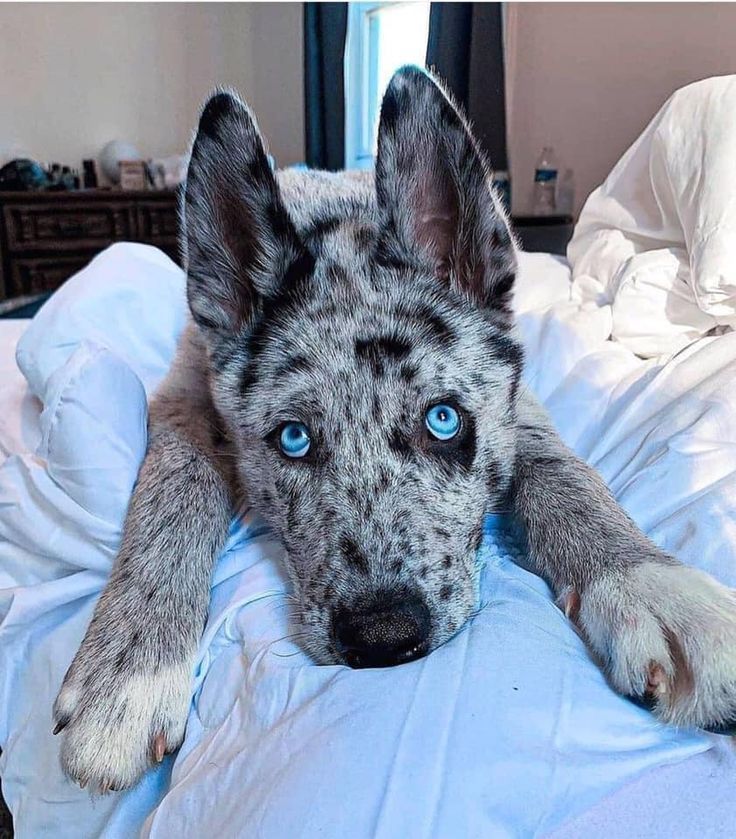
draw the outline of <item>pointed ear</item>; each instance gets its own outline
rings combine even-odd
[[[184,196],[183,219],[186,251],[188,300],[194,319],[202,328],[215,336],[230,335],[251,324],[259,309],[260,299],[274,292],[290,267],[304,252],[284,206],[255,121],[247,107],[232,93],[218,92],[205,104],[192,148]]]
[[[418,67],[403,67],[393,76],[383,99],[379,128],[376,182],[378,202],[383,220],[382,246],[387,259],[414,264],[434,272],[444,282],[469,297],[478,305],[496,309],[510,320],[511,293],[516,265],[514,246],[500,202],[492,193],[489,170],[464,119],[432,77]]]

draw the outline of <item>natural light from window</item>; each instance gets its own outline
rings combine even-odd
[[[382,95],[394,71],[405,63],[424,66],[426,57],[430,2],[390,2],[386,3],[351,3],[349,9],[345,67],[346,129],[346,168],[368,168],[372,166],[375,153],[377,128]]]

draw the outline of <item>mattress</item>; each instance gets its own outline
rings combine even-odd
[[[719,836],[736,817],[731,791],[736,764],[728,739],[660,727],[647,713],[611,693],[540,580],[516,565],[519,550],[501,522],[489,521],[482,556],[487,608],[459,638],[424,660],[383,672],[312,667],[284,637],[277,599],[285,590],[276,547],[250,512],[238,516],[214,578],[210,618],[201,649],[185,745],[131,791],[96,799],[64,780],[58,769],[58,744],[50,734],[50,704],[109,570],[132,482],[145,446],[145,397],[164,373],[183,320],[183,277],[165,257],[144,246],[115,246],[67,286],[22,340],[19,354],[26,377],[14,372],[10,356],[25,325],[0,323],[1,443],[7,460],[0,471],[0,772],[20,836],[163,836],[218,831],[224,835],[325,836]],[[641,361],[623,347],[602,340],[594,312],[582,313],[569,299],[569,270],[563,260],[538,253],[523,256],[516,306],[529,357],[526,382],[543,399],[570,445],[599,468],[632,515],[657,541],[734,586],[735,405],[725,387],[736,371],[736,335],[707,339],[666,365]],[[656,481],[667,481],[667,497],[651,495]]]

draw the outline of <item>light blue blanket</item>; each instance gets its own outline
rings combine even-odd
[[[51,735],[51,706],[65,671],[81,639],[113,559],[129,494],[145,449],[146,394],[164,374],[184,319],[183,276],[165,257],[142,245],[111,248],[52,298],[23,339],[18,356],[32,388],[44,403],[40,451],[11,457],[0,469],[0,774],[19,837],[157,836],[338,837],[524,837],[547,832],[652,767],[675,762],[709,748],[708,737],[659,726],[648,713],[612,693],[542,581],[514,563],[519,546],[500,518],[489,519],[481,553],[483,609],[457,637],[427,658],[387,671],[314,666],[289,638],[285,581],[280,548],[252,514],[244,510],[233,522],[229,541],[214,574],[209,622],[200,649],[185,744],[132,790],[96,799],[64,779],[58,764],[58,740]]]

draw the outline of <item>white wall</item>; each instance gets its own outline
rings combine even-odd
[[[133,140],[146,157],[184,151],[203,99],[216,83],[235,86],[254,108],[272,151],[282,165],[304,159],[302,40],[302,9],[300,3],[25,4],[0,2],[0,162],[12,151],[24,150],[34,158],[78,165],[82,157],[95,157],[108,139],[119,138]],[[508,132],[516,212],[528,209],[535,158],[544,144],[554,144],[561,163],[575,168],[578,208],[675,88],[700,78],[736,71],[736,4],[508,3],[507,18]]]
[[[272,151],[281,165],[304,159],[302,40],[302,9],[299,3],[24,4],[0,3],[0,160],[22,150],[39,160],[78,165],[83,157],[96,157],[102,146],[113,137],[132,141],[146,158],[185,151],[204,96],[217,84],[233,85],[254,108]]]
[[[686,3],[510,3],[507,7],[507,94],[509,147],[516,213],[528,209],[535,160],[544,145],[553,144],[561,164],[574,167],[578,209],[589,192],[598,185],[672,92],[687,83],[711,76],[736,72],[736,4]]]

